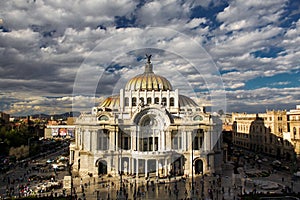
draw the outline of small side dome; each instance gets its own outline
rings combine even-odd
[[[179,107],[199,107],[199,106],[195,101],[188,97],[183,95],[179,95]]]
[[[100,102],[99,107],[109,108],[114,109],[114,108],[118,108],[120,104],[120,96],[118,95],[114,96],[111,96],[107,98],[101,103]]]

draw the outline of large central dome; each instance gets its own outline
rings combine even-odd
[[[126,92],[127,91],[132,90],[134,91],[138,90],[143,91],[145,90],[150,91],[154,90],[155,91],[164,90],[162,91],[172,90],[172,86],[169,81],[165,78],[161,76],[157,75],[153,72],[153,67],[150,61],[150,59],[148,59],[148,61],[145,66],[145,72],[134,77],[128,81],[125,87]]]

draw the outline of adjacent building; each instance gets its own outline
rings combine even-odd
[[[297,104],[296,109],[291,109],[291,110],[287,112],[287,122],[288,136],[292,145],[294,146],[295,152],[297,158],[300,159],[300,105],[298,105]]]
[[[251,151],[265,153],[273,156],[285,158],[291,160],[293,156],[293,144],[289,141],[284,138],[285,133],[288,132],[287,117],[287,111],[271,111],[267,110],[266,113],[253,114],[241,113],[232,113],[232,121],[233,144],[239,147],[251,150]]]
[[[70,146],[70,159],[74,173],[82,176],[108,174],[117,176],[121,173],[147,177],[152,176],[161,177],[171,175],[192,175],[192,173],[220,173],[222,163],[221,138],[222,124],[218,117],[205,112],[204,107],[200,106],[191,98],[180,94],[179,89],[174,89],[167,79],[153,72],[153,66],[148,56],[148,61],[145,65],[144,72],[130,79],[124,88],[119,90],[119,94],[114,95],[107,98],[97,106],[93,108],[91,114],[81,114],[76,121],[75,141]]]
[[[46,128],[44,130],[44,138],[47,139],[53,139],[70,138],[74,138],[75,134],[75,128],[74,121],[77,119],[74,117],[68,117],[66,121],[65,122],[53,120],[49,120],[47,126],[46,124]]]
[[[10,115],[6,113],[2,112],[0,112],[0,121],[1,119],[0,124],[2,123],[5,124],[8,124],[10,119]]]

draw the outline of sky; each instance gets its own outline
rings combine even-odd
[[[89,111],[107,97],[118,93],[132,77],[143,72],[146,61],[145,54],[152,54],[151,60],[155,73],[166,77],[181,94],[195,98],[200,105],[205,105],[216,111],[221,109],[227,112],[241,112],[254,113],[269,110],[287,110],[295,108],[300,102],[300,0],[232,0],[228,1],[218,0],[177,0],[152,1],[144,0],[119,0],[115,1],[101,0],[22,0],[1,1],[0,15],[0,111],[15,115],[27,115],[40,113],[57,114],[72,111]]]

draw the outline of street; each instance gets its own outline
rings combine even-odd
[[[240,160],[242,164],[238,169],[239,174],[234,174],[234,162],[228,162],[222,165],[222,174],[204,175],[194,175],[194,193],[192,189],[191,177],[173,177],[162,179],[156,179],[154,176],[146,180],[144,177],[137,178],[132,176],[127,176],[123,175],[122,193],[126,199],[187,199],[195,196],[201,199],[208,199],[221,200],[226,199],[230,200],[239,199],[240,194],[266,192],[272,193],[279,192],[288,189],[295,192],[300,192],[300,182],[293,180],[291,173],[285,170],[273,170],[270,161],[258,164],[253,160],[248,161],[241,156]],[[1,174],[0,193],[2,198],[9,196],[17,197],[33,195],[36,196],[66,196],[71,194],[71,191],[64,190],[62,185],[64,176],[70,175],[67,168],[61,170],[53,169],[51,162],[57,162],[62,155],[68,153],[68,148],[63,148],[36,159],[28,162],[20,163],[12,170],[4,174]],[[78,199],[116,199],[120,193],[120,177],[111,177],[105,175],[100,177],[73,177],[73,191],[72,195]],[[267,171],[271,173],[263,177],[262,175]]]

